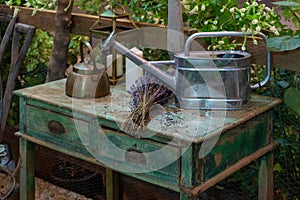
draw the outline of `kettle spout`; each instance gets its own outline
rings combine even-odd
[[[174,77],[167,73],[161,70],[153,64],[156,64],[154,63],[160,64],[164,64],[164,61],[159,61],[151,63],[132,52],[126,47],[120,43],[116,41],[113,41],[112,44],[114,48],[118,50],[118,51],[129,59],[137,65],[142,68],[146,71],[152,75],[164,84],[171,90],[174,92],[176,87],[175,84],[175,77]],[[169,65],[171,62],[175,64],[175,61],[168,61]]]

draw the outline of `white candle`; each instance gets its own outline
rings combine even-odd
[[[122,55],[118,54],[116,56],[117,68],[117,72],[116,76],[120,76],[123,75],[123,59]],[[111,54],[107,56],[107,70],[108,76],[110,76],[111,78],[112,74],[112,56]]]

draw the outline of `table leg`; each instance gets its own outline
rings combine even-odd
[[[258,199],[261,200],[272,200],[274,196],[274,176],[273,171],[274,163],[274,158],[273,151],[271,151],[260,159],[259,173],[258,182]]]
[[[35,198],[35,193],[34,170],[35,144],[26,140],[21,137],[20,140],[20,191],[20,199],[23,200],[34,200]]]
[[[198,200],[200,197],[201,193],[198,198],[198,196],[188,196],[186,193],[182,192],[180,194],[180,200]]]
[[[112,169],[106,168],[106,199],[109,200],[119,200],[119,181],[118,172],[113,171]]]

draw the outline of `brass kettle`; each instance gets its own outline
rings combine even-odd
[[[96,98],[105,96],[110,93],[110,87],[109,80],[106,68],[106,63],[102,64],[103,63],[96,63],[94,58],[90,53],[88,58],[84,62],[83,49],[83,43],[88,47],[89,52],[92,52],[92,48],[89,42],[82,42],[80,46],[81,58],[83,62],[75,64],[72,71],[68,75],[66,83],[65,91],[67,96],[78,98]]]

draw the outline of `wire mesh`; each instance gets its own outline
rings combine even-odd
[[[297,101],[297,95],[300,96],[300,90],[299,86],[300,80],[300,73],[281,69],[277,69],[274,80],[275,96],[282,99],[283,103],[277,110],[277,116],[275,119],[275,135],[276,139],[281,143],[280,147],[276,151],[276,155],[274,163],[275,185],[275,199],[288,199],[295,200],[300,199],[300,147],[299,143],[300,139],[300,118],[299,113],[296,112],[295,109],[286,103],[292,99],[286,99],[288,93],[291,89],[295,89],[295,93],[289,98],[293,98],[294,104],[300,105],[299,98]]]
[[[101,200],[106,198],[105,189],[105,172],[104,168],[90,164],[79,159],[68,156],[46,148],[38,146],[37,152],[35,172],[36,176],[55,185],[75,192],[82,195],[81,198],[72,198],[75,199],[84,199],[83,196],[89,200],[90,199]],[[257,199],[257,193],[258,187],[257,183],[258,171],[258,165],[256,161],[250,165],[242,169],[223,181],[199,195],[199,200],[219,200],[227,199],[238,200]],[[180,199],[180,193],[152,184],[139,180],[119,173],[120,194],[119,199],[122,200],[173,200]],[[60,193],[59,192],[52,191],[52,193]],[[51,199],[56,199],[55,195]],[[44,187],[41,192],[46,189]]]
[[[236,172],[232,175],[223,181],[221,182],[216,186],[226,192],[222,199],[240,200],[245,199],[245,200],[249,199],[253,200],[258,199],[258,170],[259,164],[258,166],[258,161],[254,161],[249,165]]]
[[[38,146],[36,158],[35,169],[35,175],[40,178],[46,181],[79,194],[91,199],[100,200],[105,199],[105,190],[103,176],[104,178],[104,169],[101,167],[90,163],[58,152],[44,147]]]
[[[274,132],[274,139],[278,141],[280,144],[279,148],[275,149],[274,168],[274,200],[296,200],[300,199],[300,140],[300,116],[294,109],[286,104],[287,98],[286,93],[292,88],[299,90],[300,95],[300,73],[283,69],[273,68],[273,78],[269,81],[268,85],[255,91],[258,94],[275,97],[282,99],[283,103],[276,108],[273,116]],[[258,169],[257,162],[255,162],[250,165],[237,172],[233,175],[220,183],[218,186],[227,191],[233,191],[238,194],[242,195],[246,199],[257,199],[258,188],[257,181],[257,177]],[[300,101],[296,99],[296,94],[295,94],[288,98],[295,98],[295,105],[300,105]],[[238,199],[231,196],[230,192],[225,199]],[[261,73],[265,72],[260,69]]]

